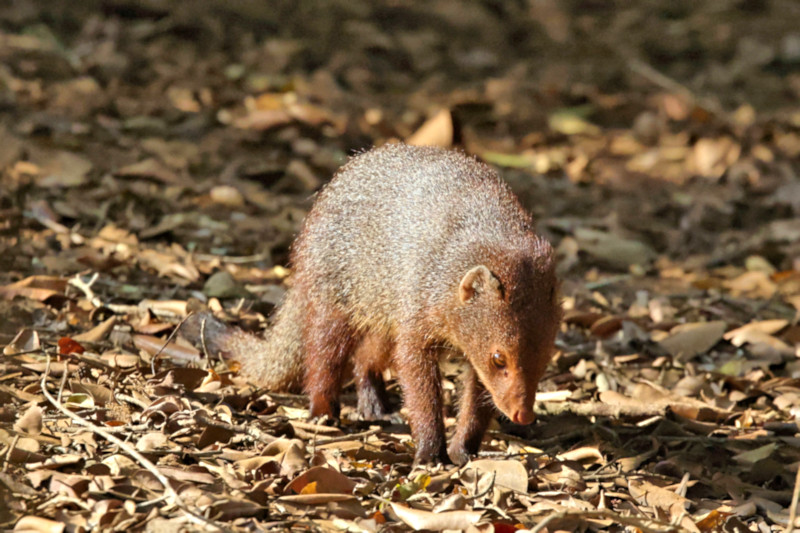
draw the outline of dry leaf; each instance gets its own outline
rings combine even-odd
[[[660,345],[672,356],[684,361],[691,359],[697,355],[705,353],[722,339],[726,328],[725,321],[711,321],[709,322],[698,322],[679,325],[671,330],[669,336],[659,341]]]
[[[492,474],[494,478],[494,484],[498,486],[520,492],[527,492],[528,484],[528,474],[522,463],[515,459],[501,460],[482,459],[471,461],[463,468],[468,469],[473,469],[480,474]]]
[[[42,420],[42,409],[37,405],[31,405],[14,425],[14,430],[31,435],[37,435],[41,433],[43,425]]]
[[[437,513],[415,509],[407,506],[391,502],[390,505],[396,516],[403,522],[415,530],[431,530],[435,531],[450,530],[465,530],[471,525],[477,523],[483,516],[483,511],[453,511]]]
[[[354,481],[339,472],[327,467],[312,467],[292,480],[287,486],[285,492],[303,493],[303,490],[308,483],[316,483],[316,492],[323,493],[334,493],[351,494],[356,485]]]
[[[407,144],[419,146],[431,146],[450,147],[453,142],[454,129],[452,115],[448,109],[442,109],[424,123],[417,131],[406,140]]]

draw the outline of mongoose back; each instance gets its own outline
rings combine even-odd
[[[398,376],[415,442],[417,462],[444,461],[465,462],[478,448],[495,406],[516,424],[531,424],[536,387],[551,357],[561,315],[553,251],[549,243],[534,232],[532,220],[509,188],[489,166],[458,152],[392,143],[356,156],[343,166],[318,196],[290,253],[295,282],[276,318],[276,324],[267,341],[242,341],[242,334],[219,335],[217,345],[243,360],[243,368],[269,388],[288,388],[299,382],[304,366],[304,388],[310,399],[310,416],[338,418],[340,389],[351,362],[357,385],[359,412],[369,418],[387,412],[382,371],[390,365]],[[438,356],[445,346],[462,352],[469,363],[456,430],[448,449],[445,438]]]

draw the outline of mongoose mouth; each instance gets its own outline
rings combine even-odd
[[[515,424],[524,425],[528,425],[534,422],[535,418],[535,414],[533,408],[533,398],[529,401],[519,398],[514,398],[512,405],[501,405],[498,400],[503,398],[495,397],[495,404],[500,411],[510,420]]]
[[[535,419],[535,415],[532,408],[522,409],[515,411],[513,415],[510,418],[514,423],[522,425],[528,425],[532,423]]]

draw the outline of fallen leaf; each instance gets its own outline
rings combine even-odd
[[[14,430],[31,435],[37,435],[41,433],[43,425],[42,420],[42,409],[37,405],[31,405],[23,414],[14,425]]]
[[[722,339],[726,328],[725,321],[711,321],[709,322],[698,322],[679,325],[672,329],[667,337],[659,341],[660,346],[674,357],[684,361],[705,353]]]
[[[403,522],[415,530],[431,530],[435,531],[450,530],[464,530],[476,523],[483,517],[483,511],[452,511],[440,513],[436,513],[416,509],[403,505],[397,503],[391,502],[390,505],[396,516]]]
[[[88,174],[93,168],[92,162],[86,158],[73,152],[62,151],[52,152],[46,151],[33,154],[31,160],[40,167],[40,174],[37,180],[37,185],[42,188],[61,187],[77,187],[89,183]]]
[[[95,343],[105,339],[113,329],[114,326],[117,322],[117,316],[111,316],[87,332],[73,336],[72,339],[77,342],[84,342]]]
[[[36,351],[41,349],[38,333],[34,330],[26,328],[19,331],[15,336],[3,349],[4,355],[11,355],[19,353],[30,352]]]
[[[425,122],[416,132],[406,139],[407,144],[419,146],[438,146],[446,148],[452,146],[454,131],[452,114],[449,110],[444,109],[439,111]]]
[[[316,492],[325,493],[333,493],[352,494],[353,490],[356,486],[356,482],[339,472],[328,467],[312,467],[295,478],[286,486],[285,492],[303,493],[303,490],[307,484],[316,483]]]
[[[626,270],[632,265],[645,265],[654,259],[657,254],[648,246],[641,242],[624,238],[614,234],[587,228],[576,228],[574,236],[581,251],[586,253],[603,263],[613,267]]]
[[[22,280],[0,288],[0,296],[7,299],[12,299],[17,296],[21,296],[40,301],[44,301],[53,296],[62,296],[67,289],[68,280],[63,278],[50,276],[31,276]]]
[[[527,471],[520,461],[512,459],[504,460],[483,459],[471,461],[463,468],[467,469],[471,468],[482,474],[492,474],[494,477],[494,484],[500,487],[507,488],[519,492],[527,492],[528,486],[528,475]]]
[[[723,338],[735,346],[741,346],[746,343],[753,342],[753,338],[757,343],[765,335],[769,336],[785,328],[790,322],[784,319],[775,319],[753,322],[729,331],[723,335]]]
[[[34,516],[24,516],[18,520],[14,527],[14,531],[23,532],[54,533],[63,533],[66,527],[66,523],[54,521],[45,518]]]

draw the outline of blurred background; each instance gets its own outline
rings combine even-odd
[[[277,412],[265,433],[316,439],[317,430],[282,415],[289,402],[302,419],[304,398],[252,397],[252,389],[230,390],[228,368],[216,375],[179,366],[192,358],[173,346],[161,352],[192,297],[259,331],[291,280],[287,253],[315,194],[350,155],[386,142],[402,141],[462,149],[494,165],[537,218],[538,228],[558,249],[565,317],[556,358],[541,385],[540,419],[523,442],[493,431],[484,448],[500,457],[524,457],[520,491],[498,504],[527,526],[561,505],[600,510],[592,527],[614,526],[601,509],[667,521],[693,531],[711,531],[729,518],[730,530],[770,530],[787,523],[797,467],[800,358],[800,3],[794,0],[469,0],[291,0],[79,0],[6,0],[0,3],[0,345],[0,425],[9,428],[38,396],[45,348],[69,355],[82,410],[122,425],[148,419],[155,398],[174,393],[171,427],[181,427],[178,439],[156,427],[178,476],[184,460],[198,470],[206,446],[227,445],[230,436],[190,422],[201,399],[210,411],[236,404],[235,423],[252,424],[259,414]],[[33,472],[4,463],[0,491],[0,522],[8,525],[33,508],[61,527],[67,514],[85,526],[89,511],[63,512],[74,500],[39,506],[67,484],[100,504],[129,490],[90,491],[82,457],[74,455]],[[223,521],[248,516],[293,523],[292,509],[274,502],[289,478],[263,470],[265,482],[248,476],[176,477],[218,503]],[[357,442],[346,449],[362,455],[351,464],[345,454],[327,458],[363,483],[367,467],[372,484],[360,496],[373,531],[381,526],[379,510],[411,466],[402,435],[383,431],[374,449]],[[0,449],[0,455],[44,462],[48,454],[88,453],[92,465],[97,445],[57,434],[35,441]],[[434,496],[478,490],[478,483],[447,478],[426,489]],[[103,523],[118,526],[152,520],[128,502]],[[170,376],[150,375],[150,360],[158,352]],[[453,394],[454,367],[444,367],[446,396]],[[0,429],[0,445],[27,432]],[[250,440],[237,440],[235,453],[258,450]],[[231,468],[235,455],[215,456],[220,469]],[[224,510],[245,493],[250,505]],[[127,395],[118,405],[110,387]],[[559,529],[575,530],[567,515]],[[191,396],[202,380],[205,396]],[[15,502],[6,514],[1,501]]]
[[[18,216],[24,209],[59,223],[97,230],[112,222],[147,241],[178,241],[206,252],[247,254],[270,253],[280,263],[311,195],[352,152],[393,139],[460,147],[498,166],[542,222],[542,230],[557,242],[571,237],[562,251],[574,269],[591,250],[592,233],[575,237],[581,227],[644,244],[632,263],[648,263],[659,252],[678,259],[700,254],[713,263],[761,253],[778,269],[792,269],[797,249],[747,240],[773,220],[794,218],[800,208],[797,158],[800,153],[800,5],[790,0],[646,1],[636,3],[593,0],[471,1],[221,1],[168,2],[143,0],[62,2],[6,1],[0,9],[0,166],[5,169],[0,200],[8,236],[32,225]],[[16,270],[38,256],[45,271],[63,271],[62,258],[48,265],[46,247],[2,256],[2,270]],[[779,225],[770,235],[781,243],[790,229]],[[417,139],[412,137],[428,119],[434,119]],[[610,266],[625,269],[630,257]]]

